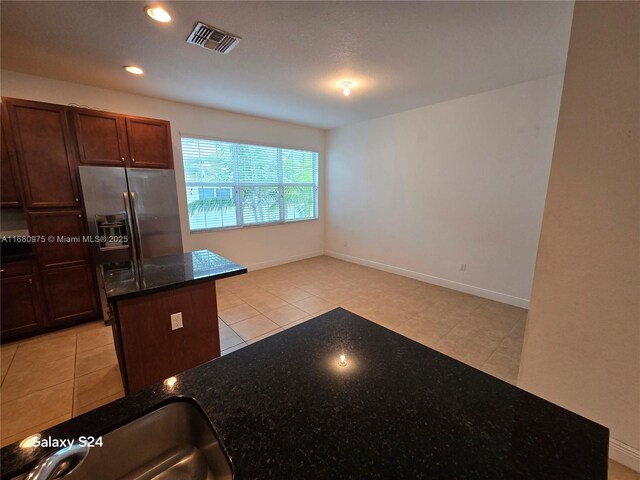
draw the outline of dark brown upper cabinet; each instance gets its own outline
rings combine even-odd
[[[6,111],[3,107],[2,111],[1,132],[0,183],[0,206],[5,207],[20,207],[22,203],[19,185],[19,180],[12,141],[8,134],[9,131],[6,119]]]
[[[125,117],[121,115],[98,111],[79,109],[73,109],[71,114],[76,135],[79,158],[79,163],[84,165],[127,166],[129,157],[126,132]]]
[[[131,157],[131,167],[148,168],[154,168],[173,169],[173,158],[170,127],[170,123],[167,121],[133,117],[126,117],[126,125],[130,157]]]
[[[87,165],[117,166],[147,168],[173,168],[173,160],[170,129],[170,125],[167,121],[137,117],[132,117],[106,112],[82,109],[73,109],[71,113],[76,136],[80,164]]]
[[[75,172],[75,151],[66,115],[67,107],[18,99],[3,99],[8,110],[11,131],[15,146],[18,167],[21,175],[26,207],[33,208],[74,207],[81,206]]]

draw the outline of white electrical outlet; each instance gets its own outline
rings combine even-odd
[[[171,326],[172,330],[183,328],[182,313],[178,312],[179,313],[171,314]]]

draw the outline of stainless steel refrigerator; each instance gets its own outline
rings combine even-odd
[[[80,166],[79,170],[89,235],[98,240],[90,243],[91,253],[97,268],[103,312],[105,321],[109,318],[101,271],[117,269],[131,269],[134,273],[146,258],[183,253],[175,174],[173,170],[84,166]]]

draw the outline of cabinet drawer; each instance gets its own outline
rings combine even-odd
[[[1,264],[0,273],[3,278],[21,275],[25,275],[33,273],[33,264],[30,260],[18,261],[5,263]]]

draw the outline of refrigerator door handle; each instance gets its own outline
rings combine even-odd
[[[137,200],[137,196],[135,192],[131,190],[130,195],[131,199],[131,203],[132,215],[134,223],[135,233],[136,246],[138,250],[137,252],[138,258],[141,264],[143,262],[142,241],[141,242],[140,227],[138,217]],[[142,267],[142,265],[139,266]]]
[[[137,265],[138,256],[137,255],[138,251],[137,238],[136,233],[134,229],[133,218],[130,200],[128,192],[123,192],[124,201],[125,209],[127,217],[127,226],[129,233],[129,244],[131,248],[132,255],[132,259],[135,265]]]

